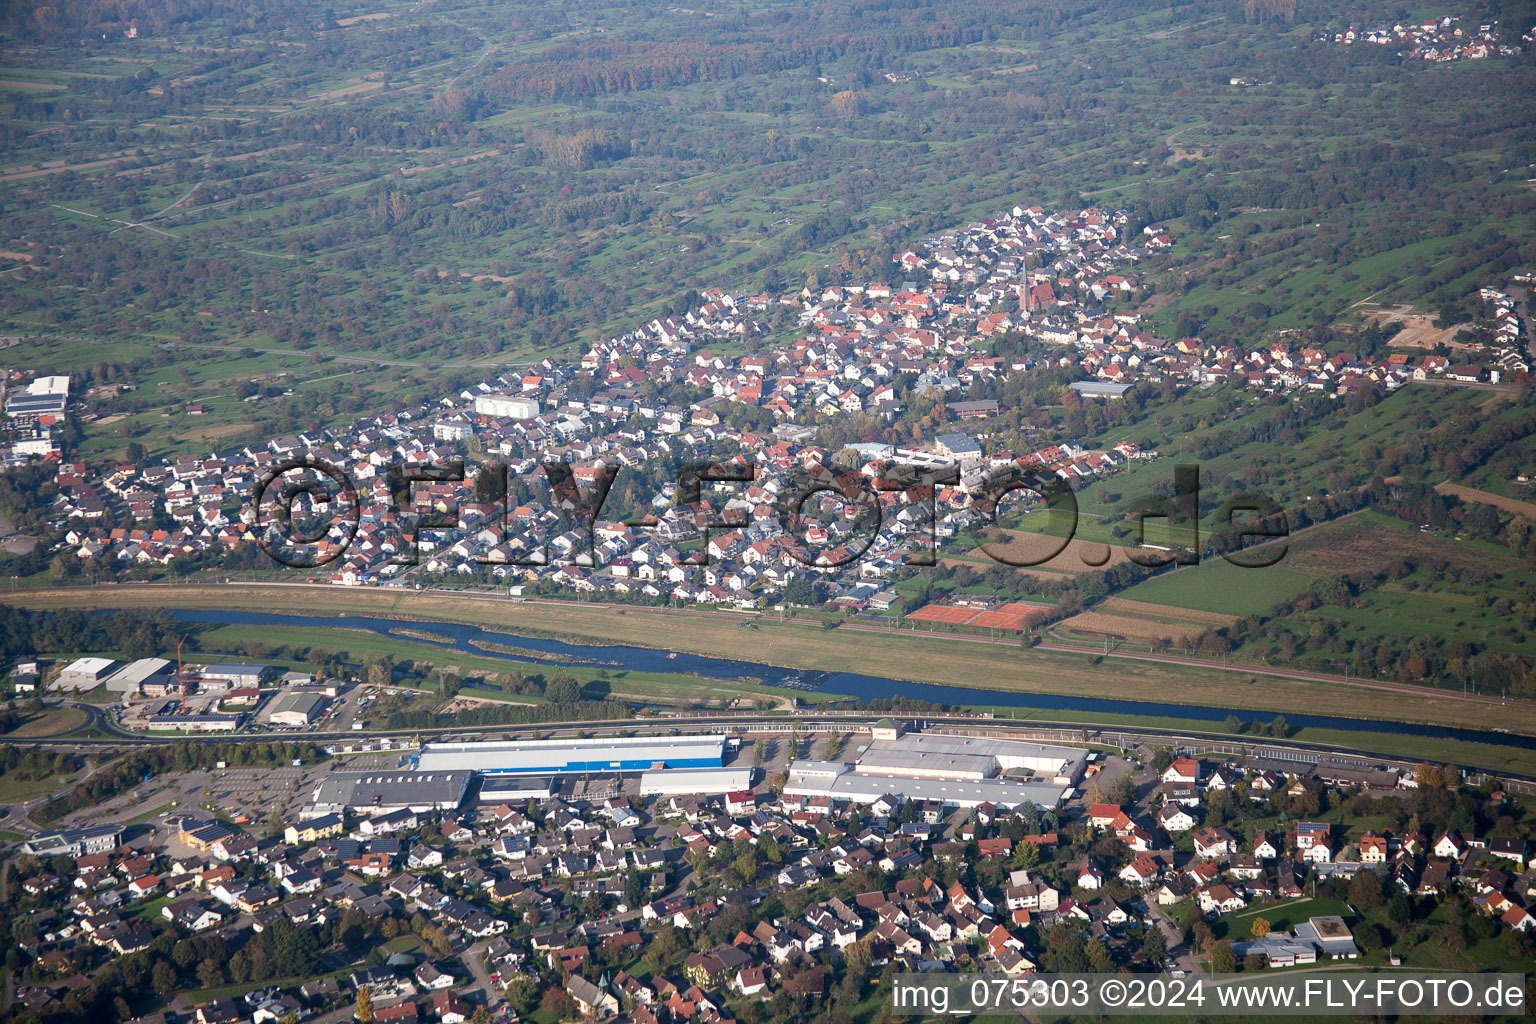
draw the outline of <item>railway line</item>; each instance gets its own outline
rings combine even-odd
[[[474,726],[453,726],[360,732],[226,733],[200,735],[152,735],[122,730],[97,706],[64,699],[55,703],[86,710],[94,726],[113,734],[110,738],[65,735],[7,740],[17,745],[66,750],[131,749],[186,741],[201,743],[306,741],[324,746],[334,742],[358,743],[381,738],[412,740],[427,737],[466,739],[527,739],[577,734],[653,734],[682,729],[753,733],[825,732],[851,730],[870,725],[890,714],[865,710],[763,713],[758,711],[654,714],[629,719]],[[1235,738],[1225,733],[1138,727],[1117,728],[1062,719],[1015,720],[981,713],[929,712],[898,717],[921,720],[928,728],[963,728],[976,734],[1128,748],[1144,744],[1167,744],[1185,752],[1274,757],[1284,760],[1314,759],[1351,767],[1384,766],[1411,770],[1415,763],[1362,747],[1291,740],[1265,742]],[[1536,793],[1536,775],[1505,773],[1475,773],[1476,779],[1495,778],[1518,791]]]

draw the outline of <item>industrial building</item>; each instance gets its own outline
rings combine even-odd
[[[476,396],[474,407],[477,414],[487,416],[522,420],[537,416],[540,411],[540,403],[536,397],[517,395],[494,394]]]
[[[228,713],[212,712],[190,713],[164,712],[147,716],[146,727],[153,731],[182,730],[193,732],[232,732],[238,729],[246,717],[245,713]]]
[[[387,770],[336,772],[319,783],[313,793],[311,802],[301,816],[305,819],[346,812],[377,814],[406,809],[419,813],[456,809],[464,802],[472,774],[469,770]]]
[[[222,692],[229,689],[244,687],[259,687],[276,673],[272,666],[237,663],[217,663],[203,666],[200,674],[199,687],[202,692]]]
[[[1088,753],[1083,749],[987,737],[972,737],[935,734],[906,734],[892,740],[875,740],[858,759],[858,771],[921,778],[977,780],[1028,772],[1030,779],[1045,777],[1060,785],[1073,785],[1082,777]]]
[[[641,774],[639,796],[674,796],[678,795],[721,796],[728,793],[750,790],[752,786],[753,768],[691,768],[648,771]]]
[[[136,660],[105,679],[106,688],[111,692],[129,695],[141,694],[147,688],[157,688],[163,691],[164,686],[174,677],[171,664],[167,659],[150,657]]]
[[[281,697],[275,705],[270,716],[271,724],[292,727],[305,727],[320,717],[325,705],[325,698],[318,693],[292,692]]]
[[[594,738],[527,741],[451,742],[427,744],[411,761],[418,771],[471,770],[487,775],[508,774],[530,774],[553,775],[594,772],[638,772],[682,768],[722,768],[728,739],[721,734],[687,736]]]
[[[83,691],[93,689],[122,667],[122,663],[112,659],[96,657],[86,657],[77,660],[64,668],[55,680],[57,689]]]
[[[1070,788],[1050,782],[1027,782],[998,779],[965,780],[915,777],[865,773],[846,763],[808,760],[797,760],[791,764],[783,793],[783,799],[823,797],[839,802],[870,804],[885,796],[921,801],[936,801],[946,806],[968,808],[990,803],[1002,808],[1013,808],[1031,802],[1044,809],[1060,805]]]
[[[502,775],[482,779],[476,800],[481,804],[498,805],[504,803],[519,803],[529,800],[547,800],[557,792],[558,787],[553,779],[546,776]]]
[[[790,798],[822,797],[855,803],[871,803],[883,796],[936,801],[954,807],[972,807],[985,802],[1012,808],[1029,801],[1045,808],[1060,805],[1083,775],[1088,753],[1082,749],[997,738],[934,734],[905,734],[889,729],[881,731],[884,738],[871,742],[854,764],[806,760],[792,762],[783,794]]]
[[[1103,398],[1111,400],[1120,400],[1134,387],[1134,382],[1120,383],[1100,381],[1081,381],[1068,384],[1070,389],[1085,398]]]
[[[62,420],[67,408],[70,378],[64,375],[40,376],[29,383],[24,391],[6,396],[4,409],[6,417],[25,423],[34,422],[43,416],[51,416]]]
[[[122,824],[108,824],[88,827],[46,831],[37,834],[24,844],[25,853],[42,856],[68,855],[76,858],[109,851],[118,847],[125,829]]]

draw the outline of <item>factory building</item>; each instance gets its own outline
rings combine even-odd
[[[953,807],[969,807],[988,802],[1010,808],[1029,802],[1051,808],[1063,801],[1083,775],[1088,753],[1083,749],[987,737],[899,733],[894,737],[873,740],[854,764],[804,760],[792,762],[783,795],[790,798],[822,797],[854,803],[871,803],[883,796],[936,801]]]
[[[419,814],[434,810],[455,810],[464,802],[472,778],[469,770],[441,770],[431,771],[385,770],[336,772],[319,783],[301,817],[305,819],[346,812],[363,813],[373,815],[408,809]]]
[[[1046,777],[1061,785],[1073,785],[1081,778],[1086,764],[1087,751],[1077,748],[1001,739],[933,734],[908,734],[889,741],[875,740],[858,760],[858,771],[921,778],[977,780],[1027,772],[1032,777]]]
[[[146,720],[146,727],[153,731],[167,731],[176,730],[194,732],[232,732],[237,730],[246,717],[244,713],[228,713],[212,712],[198,713],[162,712],[149,716]]]
[[[507,803],[520,803],[530,800],[547,800],[559,790],[554,779],[546,776],[499,775],[483,778],[476,798],[478,803],[492,806]]]
[[[1060,804],[1070,788],[1050,782],[1026,782],[1003,779],[983,779],[975,780],[928,778],[865,773],[846,763],[804,760],[791,763],[782,798],[787,802],[822,796],[836,802],[871,804],[885,796],[916,801],[935,801],[949,807],[971,808],[987,802],[1003,808],[1014,808],[1030,802],[1042,808],[1053,808]]]
[[[295,692],[282,696],[274,707],[270,717],[271,724],[292,727],[304,727],[315,721],[324,709],[325,701],[323,696],[317,693]]]
[[[226,691],[233,688],[259,687],[276,673],[272,666],[237,663],[218,663],[202,666],[199,681],[200,692],[216,693]]]
[[[96,657],[84,657],[73,662],[62,670],[55,681],[56,687],[61,690],[85,691],[93,689],[122,667],[122,663],[112,659]]]
[[[753,770],[749,768],[729,768],[671,769],[645,772],[641,775],[639,796],[675,796],[679,795],[718,796],[752,789]]]
[[[4,409],[6,417],[24,424],[34,423],[44,416],[52,416],[61,421],[66,412],[69,394],[70,378],[64,375],[38,376],[23,391],[6,395]]]
[[[136,660],[105,679],[108,691],[126,695],[138,695],[148,688],[163,691],[165,686],[173,677],[172,665],[167,659],[150,657]]]
[[[486,775],[511,774],[555,775],[596,772],[639,772],[683,768],[721,768],[728,740],[721,734],[657,737],[625,737],[526,741],[452,742],[427,744],[411,761],[418,771],[476,771]]]

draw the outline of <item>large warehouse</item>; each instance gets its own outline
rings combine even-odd
[[[893,740],[873,742],[858,760],[858,771],[921,778],[963,779],[976,780],[997,777],[1004,774],[1025,772],[1034,777],[1044,777],[1063,785],[1074,785],[1083,775],[1087,751],[1079,748],[1003,739],[935,734],[907,734]]]
[[[910,734],[872,741],[854,763],[801,760],[792,762],[783,792],[786,797],[822,797],[855,803],[871,803],[884,796],[937,801],[951,806],[970,807],[989,802],[1004,807],[1015,807],[1029,801],[1043,807],[1056,806],[1083,775],[1087,754],[1084,749],[997,738],[934,734]]]
[[[200,692],[213,693],[224,692],[232,688],[251,687],[260,687],[262,683],[276,675],[272,666],[240,663],[216,663],[203,666],[201,670],[199,688]]]
[[[476,771],[486,775],[507,774],[535,774],[546,775],[597,772],[638,772],[682,768],[722,768],[727,740],[722,734],[685,736],[627,737],[522,741],[453,742],[427,744],[412,760],[417,771]]]
[[[82,691],[93,689],[122,667],[122,663],[113,659],[97,657],[85,657],[75,661],[62,670],[55,681],[56,689]]]
[[[275,725],[290,727],[304,727],[315,721],[324,709],[326,699],[320,694],[308,692],[293,692],[282,696],[275,706],[270,716],[270,721]]]
[[[1046,809],[1057,806],[1070,788],[1053,782],[1025,782],[1002,779],[940,779],[865,773],[846,763],[804,760],[791,763],[783,794],[783,799],[819,797],[856,804],[870,804],[885,796],[921,801],[937,801],[947,806],[969,808],[988,802],[1004,808],[1015,808],[1027,802]]]
[[[305,819],[347,811],[366,814],[376,814],[405,809],[421,812],[456,809],[463,803],[471,780],[470,771],[429,771],[384,770],[336,772],[319,783],[302,815]]]
[[[753,768],[691,768],[647,771],[641,774],[639,796],[720,796],[752,789]]]
[[[151,657],[137,660],[118,671],[106,679],[106,687],[110,692],[134,695],[140,694],[146,685],[163,685],[173,678],[172,663],[164,658]]]

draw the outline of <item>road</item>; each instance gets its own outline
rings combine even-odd
[[[55,791],[17,805],[13,809],[11,817],[7,821],[7,826],[13,830],[16,826],[24,824],[34,832],[43,830],[38,824],[30,819],[31,810],[71,791],[76,786],[89,779],[106,766],[113,759],[107,758],[93,765],[88,758],[84,763],[84,769],[80,775],[68,784]]]
[[[1171,920],[1164,909],[1149,896],[1144,902],[1148,916],[1154,921],[1164,936],[1169,956],[1173,957],[1178,967],[1192,975],[1200,973],[1200,966],[1192,949],[1184,943],[1180,931]]]
[[[0,515],[0,547],[13,554],[27,554],[38,544],[37,538],[19,533],[4,517]]]
[[[494,1009],[504,1001],[505,995],[502,986],[492,981],[484,960],[489,944],[486,942],[478,942],[464,949],[459,955],[460,961],[464,964],[473,980],[474,985],[483,992],[485,1004]]]

